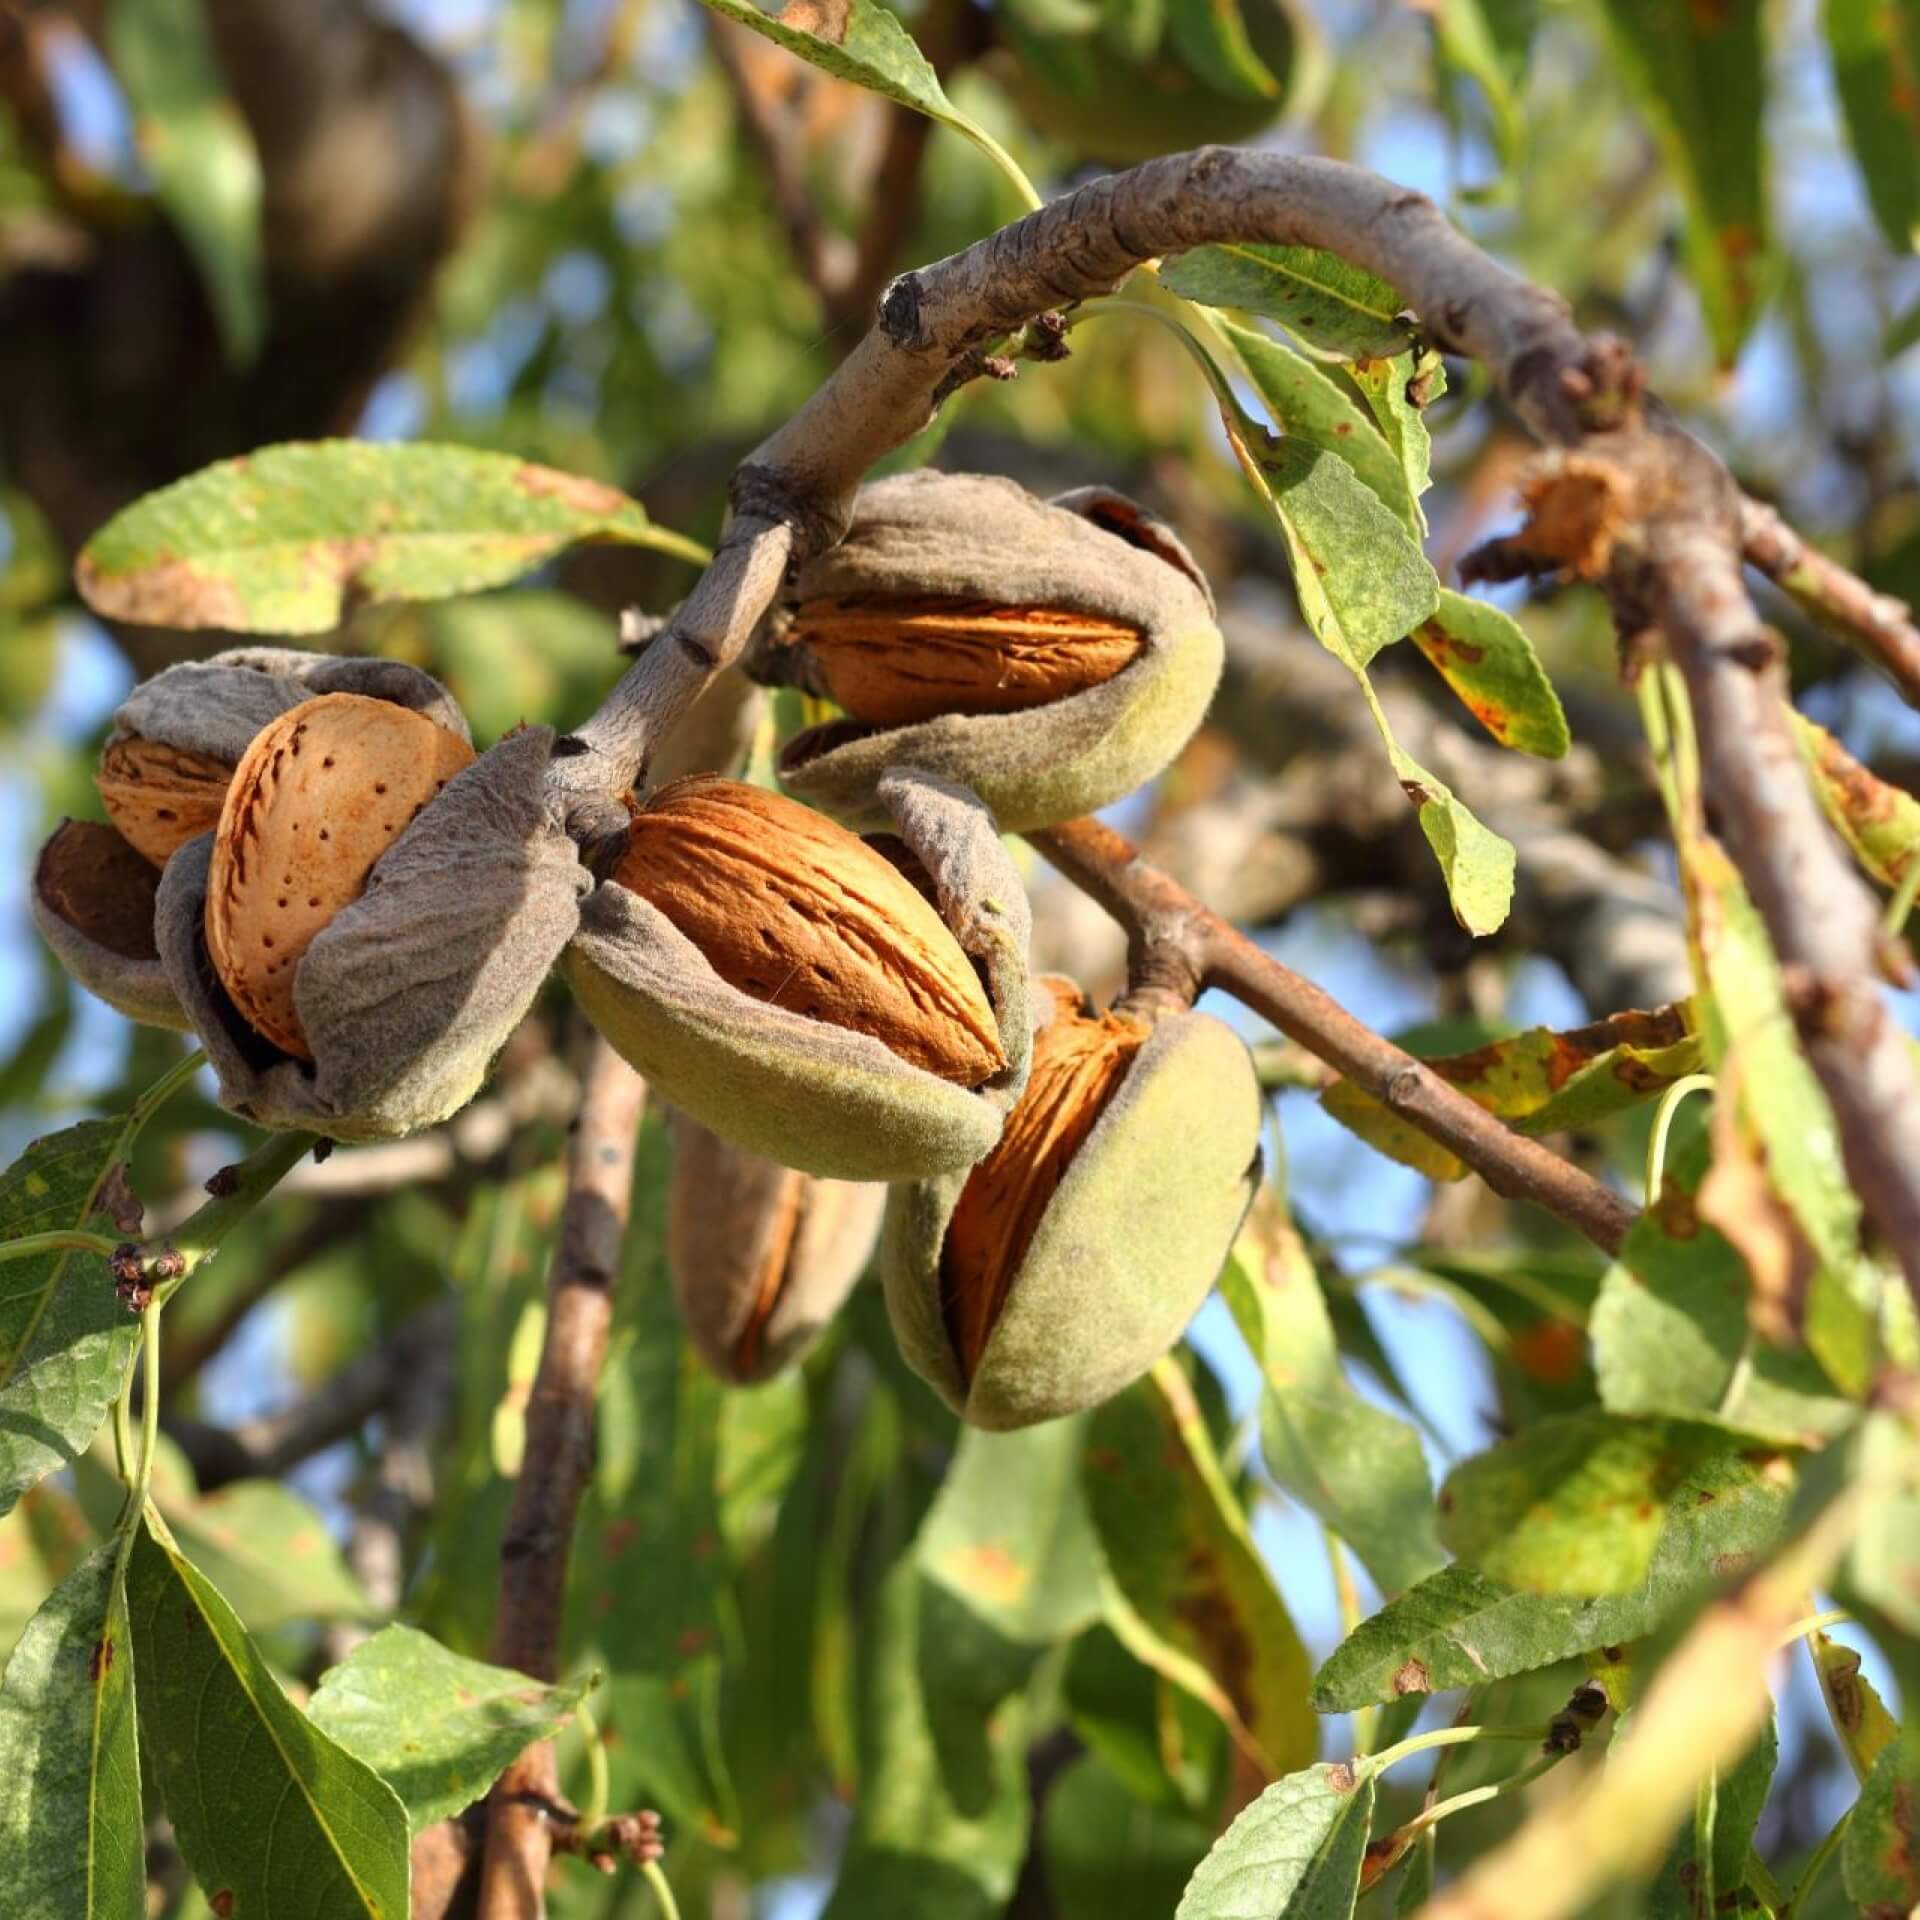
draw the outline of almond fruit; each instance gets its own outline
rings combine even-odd
[[[40,897],[59,918],[99,946],[126,959],[149,961],[157,958],[154,921],[159,872],[112,827],[98,822],[66,821],[46,843],[38,863],[35,884]]]
[[[942,1306],[964,1380],[971,1382],[1041,1219],[1068,1168],[1123,1079],[1150,1030],[1147,1024],[1123,1014],[1085,1015],[1069,1005],[1060,990],[1078,1000],[1077,988],[1049,977],[1040,983],[1056,993],[1055,1017],[1035,1035],[1029,1084],[1007,1120],[998,1144],[969,1174],[948,1226],[941,1262]]]
[[[878,1039],[903,1060],[965,1088],[979,1086],[1007,1065],[994,1013],[972,965],[939,914],[888,861],[850,832],[797,802],[749,785],[715,776],[697,776],[669,785],[636,810],[611,879],[652,904],[696,945],[722,980],[752,998]]]
[[[942,715],[1015,712],[1050,703],[1113,678],[1139,655],[1145,642],[1140,629],[1113,619],[1058,608],[1001,606],[985,601],[935,595],[872,594],[803,601],[796,609],[785,643],[806,648],[822,691],[855,719],[877,727],[913,725]]]
[[[340,910],[359,896],[374,865],[409,823],[476,756],[464,740],[416,712],[381,699],[342,693],[319,696],[289,710],[256,735],[234,773],[218,823],[207,886],[205,928],[209,957],[234,1005],[254,1029],[290,1055],[311,1060],[294,1003],[295,971],[308,946]]]
[[[228,762],[133,735],[125,735],[107,744],[94,781],[107,812],[122,837],[156,866],[164,866],[171,854],[187,841],[217,825],[234,768]]]

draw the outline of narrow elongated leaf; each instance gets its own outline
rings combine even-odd
[[[1489,603],[1442,588],[1437,613],[1414,629],[1411,639],[1468,710],[1500,745],[1543,758],[1562,758],[1571,742],[1563,707],[1522,625]]]
[[[1601,0],[1623,70],[1653,126],[1686,207],[1686,257],[1721,365],[1730,365],[1757,314],[1762,281],[1761,266],[1768,243],[1762,141],[1765,79],[1760,0],[1727,0],[1710,8],[1676,8],[1658,0]]]
[[[367,1639],[324,1675],[307,1708],[315,1725],[380,1775],[400,1797],[414,1833],[436,1820],[452,1816],[480,1798],[526,1745],[551,1736],[594,1684],[591,1676],[555,1687],[522,1674],[456,1655],[425,1634],[396,1624]]]
[[[1861,1673],[1862,1661],[1859,1652],[1818,1629],[1807,1637],[1830,1716],[1857,1779],[1864,1782],[1883,1750],[1898,1737],[1899,1728],[1871,1682]]]
[[[1449,1476],[1440,1499],[1442,1539],[1454,1553],[1494,1579],[1540,1593],[1601,1594],[1621,1592],[1641,1582],[1663,1526],[1663,1516],[1674,1490],[1709,1453],[1729,1446],[1728,1437],[1689,1423],[1659,1420],[1627,1420],[1599,1411],[1547,1419],[1461,1464]]]
[[[1406,1696],[1477,1684],[1548,1666],[1591,1650],[1641,1638],[1675,1616],[1711,1578],[1746,1566],[1776,1540],[1784,1520],[1790,1476],[1736,1454],[1720,1454],[1686,1478],[1668,1505],[1657,1546],[1643,1578],[1630,1590],[1591,1599],[1524,1592],[1464,1566],[1446,1567],[1366,1619],[1331,1656],[1315,1679],[1314,1703],[1321,1712],[1341,1712]]]
[[[132,1649],[117,1540],[103,1543],[53,1591],[28,1626],[0,1679],[0,1909],[12,1920],[131,1920],[145,1912],[146,1882]]]
[[[1217,91],[1232,98],[1277,101],[1283,89],[1261,59],[1250,41],[1238,0],[1168,0],[1168,36],[1186,66]]]
[[[108,44],[115,76],[126,91],[141,159],[154,180],[159,199],[180,229],[204,277],[230,359],[245,364],[256,356],[267,326],[260,229],[262,170],[253,135],[227,92],[210,39],[203,0],[114,0],[107,15]]]
[[[1108,1624],[1137,1657],[1212,1707],[1253,1757],[1272,1774],[1282,1774],[1310,1759],[1318,1733],[1306,1701],[1307,1660],[1296,1630],[1227,1484],[1190,1389],[1170,1366],[1096,1409],[1087,1432],[1087,1494],[1113,1583]]]
[[[1911,1774],[1912,1747],[1918,1744],[1909,1734],[1885,1747],[1863,1787],[1840,1852],[1845,1889],[1862,1915],[1901,1914],[1920,1903],[1920,1797]]]
[[[1853,757],[1829,731],[1791,709],[1797,737],[1823,810],[1866,872],[1886,887],[1898,887],[1920,849],[1920,801],[1901,788],[1880,779]]]
[[[1387,283],[1333,254],[1316,249],[1237,243],[1196,249],[1170,258],[1162,265],[1161,278],[1170,289],[1203,305],[1243,310],[1274,319],[1306,345],[1335,359],[1386,358],[1407,349],[1413,330],[1399,318],[1406,303]]]
[[[1721,1914],[1739,1915],[1750,1910],[1737,1905],[1747,1877],[1754,1832],[1769,1791],[1778,1758],[1779,1743],[1775,1717],[1770,1713],[1762,1734],[1735,1765],[1709,1777],[1698,1790],[1693,1820],[1686,1824],[1647,1893],[1645,1920],[1702,1920]]]
[[[351,601],[431,600],[503,584],[576,541],[593,540],[653,547],[696,561],[705,556],[692,543],[652,524],[639,504],[613,486],[495,453],[430,443],[382,444],[339,440],[278,445],[210,466],[127,506],[88,542],[75,564],[75,582],[95,612],[140,623],[278,634],[319,633],[337,626]]]
[[[1443,1560],[1435,1533],[1433,1496],[1420,1439],[1408,1424],[1362,1400],[1345,1379],[1318,1277],[1284,1209],[1270,1193],[1261,1194],[1221,1277],[1221,1290],[1266,1379],[1261,1415],[1263,1454],[1277,1481],[1352,1547],[1384,1593],[1397,1593],[1435,1570]]]
[[[1872,208],[1891,246],[1904,253],[1920,242],[1920,8],[1911,0],[1826,0],[1824,19],[1843,116]]]
[[[1920,1436],[1894,1411],[1878,1408],[1868,1414],[1857,1438],[1856,1473],[1866,1493],[1863,1518],[1848,1564],[1858,1592],[1902,1632],[1920,1637]]]
[[[1361,1762],[1317,1765],[1277,1781],[1239,1815],[1197,1870],[1177,1910],[1176,1920],[1347,1920],[1353,1911],[1375,1802],[1375,1777]]]
[[[1403,477],[1405,489],[1415,506],[1415,537],[1424,538],[1428,526],[1419,502],[1430,485],[1431,445],[1422,410],[1446,390],[1445,365],[1435,350],[1412,350],[1389,357],[1356,360],[1350,370]]]
[[[1425,1058],[1426,1066],[1521,1133],[1536,1134],[1591,1126],[1612,1114],[1654,1097],[1702,1065],[1702,1048],[1686,1006],[1672,1006],[1648,1012],[1629,1011],[1572,1031],[1533,1028],[1461,1054]],[[1322,1091],[1321,1104],[1336,1119],[1380,1151],[1440,1180],[1464,1178],[1466,1165],[1355,1085],[1342,1079]]]
[[[143,1750],[149,1755],[184,1855],[217,1912],[223,1896],[236,1914],[323,1914],[339,1920],[406,1920],[409,1883],[409,1823],[399,1798],[374,1770],[333,1741],[288,1700],[259,1651],[220,1595],[182,1555],[151,1509],[130,1557],[129,1607],[138,1668]]]
[[[105,1261],[89,1253],[65,1251],[0,1263],[0,1514],[5,1514],[28,1486],[74,1459],[97,1432],[112,1406],[137,1341],[137,1323],[119,1302]],[[110,1233],[117,1231],[103,1209],[109,1176],[123,1164],[130,1136],[129,1122],[89,1121],[35,1142],[0,1178],[0,1240],[81,1228]]]

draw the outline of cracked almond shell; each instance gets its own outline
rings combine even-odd
[[[972,789],[1008,832],[1042,828],[1120,799],[1165,769],[1203,720],[1223,667],[1223,644],[1207,584],[1176,535],[1121,495],[1091,488],[1043,502],[1007,479],[917,470],[862,489],[846,540],[802,569],[782,618],[753,646],[754,675],[839,700],[851,716],[796,735],[780,757],[782,786],[863,831],[885,825],[877,784],[889,767],[910,764]]]
[[[889,1195],[881,1245],[881,1272],[895,1337],[907,1362],[970,1424],[1002,1431],[1068,1415],[1103,1402],[1140,1376],[1175,1343],[1215,1282],[1258,1183],[1262,1104],[1251,1058],[1236,1034],[1208,1015],[1167,1013],[1128,1032],[1061,1007],[1036,1039],[1032,1079],[1004,1134],[1006,1150],[972,1170],[898,1186]],[[973,1180],[996,1189],[984,1199]]]
[[[39,931],[71,977],[128,1019],[166,1029],[186,1030],[191,1026],[160,962],[154,924],[159,870],[109,824],[65,819],[42,847],[36,863],[31,892],[32,913]]]
[[[872,900],[831,928],[827,894],[787,882],[765,836],[743,827],[726,864],[751,884],[733,900],[768,902],[760,916],[740,904],[717,916],[728,947],[719,966],[669,911],[609,875],[589,896],[563,966],[574,992],[599,1029],[673,1104],[724,1139],[779,1163],[824,1177],[861,1181],[901,1179],[972,1164],[990,1148],[1024,1078],[1030,1033],[1025,972],[1030,923],[1024,893],[990,817],[973,796],[931,776],[898,769],[880,783],[890,821],[927,875],[936,901],[934,924],[983,993],[999,1067],[981,1050],[952,1078],[922,1062],[959,1064],[961,1022],[947,1018],[945,990],[962,986],[945,961],[932,972],[916,947],[897,976],[889,963],[902,954],[902,932]],[[862,1029],[797,1010],[843,984],[801,974],[817,964],[838,975],[852,964],[882,1012]],[[903,1055],[895,1015],[903,1002],[933,1019],[907,1019],[914,1045]],[[773,970],[743,973],[758,944]],[[816,951],[789,922],[832,939]],[[703,938],[711,929],[684,911],[681,917]],[[896,884],[925,912],[912,887],[895,875]]]

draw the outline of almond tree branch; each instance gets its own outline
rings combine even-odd
[[[1135,976],[1190,1000],[1196,989],[1214,985],[1231,994],[1411,1123],[1446,1145],[1504,1197],[1528,1200],[1554,1214],[1608,1253],[1616,1252],[1635,1216],[1634,1209],[1597,1181],[1536,1142],[1516,1134],[1428,1068],[1356,1020],[1320,989],[1279,962],[1137,855],[1122,835],[1086,817],[1031,837],[1047,859],[1126,926],[1134,950]]]
[[[629,1208],[636,1138],[645,1099],[644,1083],[603,1039],[595,1039],[569,1155],[566,1195],[549,1275],[546,1337],[527,1409],[525,1454],[503,1540],[499,1602],[490,1655],[494,1662],[549,1681],[557,1677],[567,1565],[575,1520],[592,1468],[595,1396],[612,1320],[612,1295]],[[544,1742],[530,1748],[508,1768],[489,1798],[488,1828],[478,1911],[481,1920],[536,1920],[545,1911],[542,1888],[553,1845],[546,1809],[559,1800],[553,1748]]]

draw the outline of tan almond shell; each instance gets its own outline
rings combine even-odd
[[[155,928],[166,973],[217,1071],[221,1104],[262,1126],[310,1129],[343,1141],[388,1139],[439,1123],[458,1111],[482,1085],[496,1054],[528,1009],[579,920],[579,903],[592,883],[574,844],[549,809],[545,784],[553,735],[530,727],[501,740],[450,781],[379,858],[362,891],[317,933],[293,972],[293,1005],[313,1058],[309,1065],[269,1045],[243,1020],[208,961],[204,931],[214,835],[203,835],[174,854],[161,879]]]
[[[376,862],[412,820],[475,758],[468,741],[407,708],[361,694],[332,692],[306,700],[261,730],[236,768],[220,815],[209,874],[206,937],[210,960],[233,1003],[254,1030],[296,1059],[312,1060],[294,1003],[295,971],[312,941],[345,905],[359,897]]]
[[[1216,1281],[1258,1183],[1262,1102],[1251,1058],[1238,1036],[1211,1016],[1188,1012],[1160,1016],[1059,1182],[1027,1249],[970,1383],[963,1377],[943,1306],[941,1254],[948,1225],[966,1179],[964,1172],[896,1186],[889,1195],[879,1260],[889,1314],[902,1354],[948,1405],[974,1426],[1006,1431],[1094,1407],[1139,1377],[1176,1342]]]
[[[124,839],[157,868],[181,845],[217,824],[234,768],[227,761],[128,734],[109,740],[94,781],[109,818]]]
[[[40,850],[35,866],[30,902],[36,927],[70,976],[117,1011],[138,1023],[179,1031],[191,1025],[168,980],[154,937],[154,909],[160,872],[112,827],[99,822],[63,820]]]
[[[887,859],[825,816],[773,792],[721,776],[700,774],[661,789],[636,811],[611,878],[660,909],[699,947],[721,979],[758,1000],[881,1040],[906,1061],[964,1087],[978,1086],[1006,1066],[993,1013],[974,971],[935,909]]]
[[[1025,1077],[1031,1032],[1026,975],[1030,920],[1025,894],[990,816],[974,797],[951,783],[908,769],[894,769],[879,786],[891,822],[932,878],[943,920],[967,956],[982,965],[1007,1067],[975,1091],[959,1087],[903,1060],[881,1041],[756,1000],[725,982],[694,943],[658,909],[610,879],[592,891],[563,964],[570,986],[596,1025],[664,1097],[724,1139],[783,1164],[827,1178],[883,1182],[969,1166],[991,1147]]]
[[[927,598],[1062,610],[1139,633],[1139,651],[1111,677],[1043,704],[1009,712],[953,712],[908,724],[867,728],[838,724],[801,733],[782,754],[779,779],[787,790],[864,831],[885,825],[877,783],[890,765],[911,765],[953,780],[975,791],[1006,831],[1031,831],[1096,809],[1130,793],[1169,764],[1202,721],[1223,669],[1224,647],[1205,579],[1172,531],[1117,493],[1091,488],[1044,502],[1006,478],[918,470],[862,488],[847,539],[800,571],[789,604],[896,597],[909,607]],[[777,623],[752,648],[751,669],[758,678],[826,693],[830,682],[806,645],[781,645]]]
[[[688,1335],[711,1371],[732,1384],[757,1384],[797,1363],[823,1332],[862,1274],[877,1240],[887,1190],[881,1185],[817,1179],[731,1145],[676,1111],[669,1120],[674,1154],[668,1196],[667,1253],[676,1299]]]

